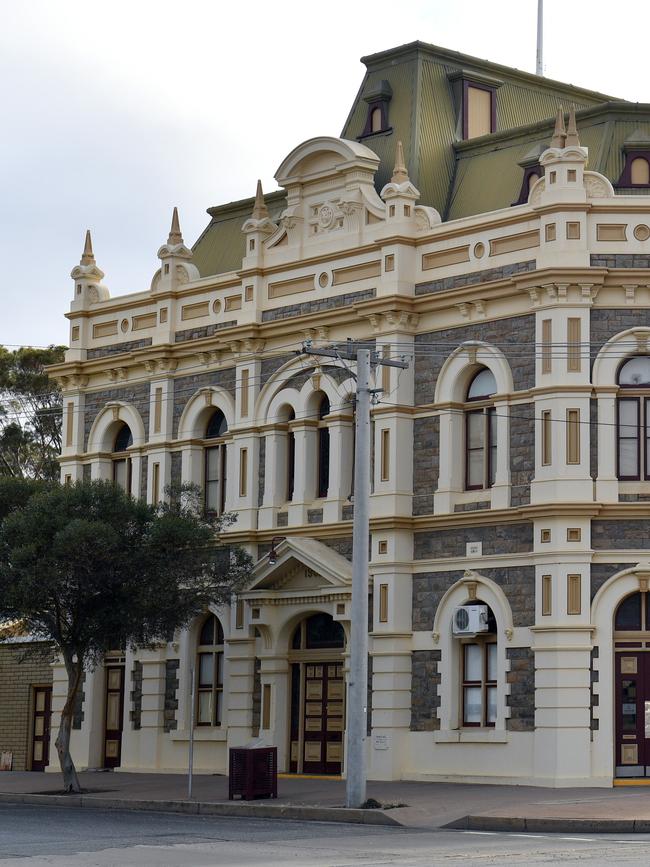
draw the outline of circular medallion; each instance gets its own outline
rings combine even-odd
[[[475,244],[473,251],[474,255],[476,259],[482,258],[485,252],[485,246],[481,241]]]
[[[329,204],[325,204],[320,207],[318,218],[319,224],[322,228],[329,228],[333,224],[334,220],[334,210]]]
[[[644,224],[638,224],[634,229],[633,233],[635,238],[639,241],[646,241],[650,236],[650,227]]]
[[[319,286],[322,288],[327,288],[329,281],[329,275],[325,272],[323,272],[319,275],[318,280]]]
[[[212,307],[213,313],[217,314],[220,312],[221,308],[221,303],[219,300],[215,300],[213,303]]]
[[[128,331],[129,325],[128,319],[122,319],[121,324],[121,330],[124,334]]]

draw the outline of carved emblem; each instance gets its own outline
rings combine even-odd
[[[321,228],[326,229],[330,228],[333,224],[335,219],[335,215],[333,207],[326,203],[319,208],[318,221]]]

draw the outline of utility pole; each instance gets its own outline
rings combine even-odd
[[[313,349],[309,342],[302,348],[305,354],[357,361],[356,389],[353,539],[351,623],[350,634],[350,660],[347,713],[346,792],[346,807],[359,808],[366,800],[366,788],[367,770],[366,765],[368,662],[368,604],[369,582],[368,566],[370,473],[370,401],[381,389],[370,389],[371,364],[397,367],[403,369],[409,368],[407,362],[382,358],[373,350],[357,347],[355,356],[351,342],[344,349]]]

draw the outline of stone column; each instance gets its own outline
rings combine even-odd
[[[288,769],[288,758],[287,747],[289,727],[289,666],[286,656],[275,656],[269,655],[261,657],[261,669],[260,674],[261,684],[262,704],[260,724],[260,736],[270,745],[276,746],[278,751],[278,771],[284,771]],[[270,706],[267,713],[269,726],[265,728],[265,692],[270,698]],[[270,693],[264,688],[270,686]]]
[[[293,499],[288,508],[289,516],[289,525],[302,524],[307,523],[307,513],[309,506],[316,496],[317,476],[317,444],[318,422],[307,419],[289,422],[289,427],[293,430],[295,439],[295,453],[294,492]]]
[[[259,511],[258,525],[260,529],[270,529],[274,527],[278,508],[286,502],[287,472],[287,437],[286,426],[277,425],[267,430],[264,448],[264,482],[263,503]]]

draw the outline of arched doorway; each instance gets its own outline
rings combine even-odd
[[[626,596],[617,607],[614,620],[615,722],[616,729],[615,770],[616,777],[650,777],[650,592],[643,590]]]
[[[345,636],[342,626],[326,613],[317,613],[301,621],[292,634],[289,649],[290,677],[290,772],[295,773],[339,775],[342,769],[345,720],[345,683],[343,665],[343,655]]]

